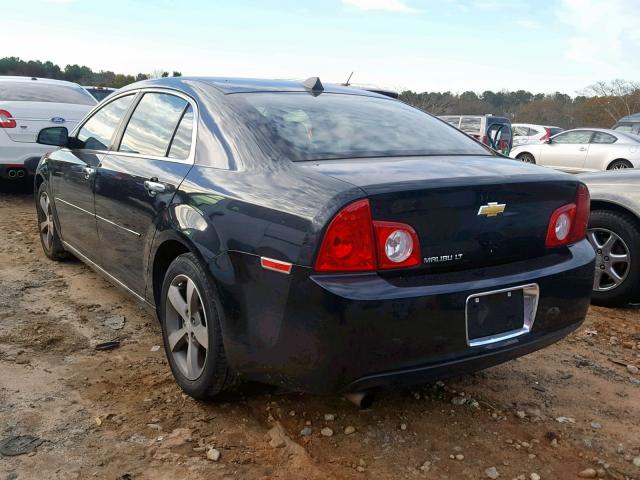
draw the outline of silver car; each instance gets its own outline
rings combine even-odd
[[[597,252],[596,269],[592,299],[594,303],[609,306],[622,305],[631,302],[640,302],[640,170],[625,170],[621,171],[584,174],[579,176],[588,186],[591,196],[591,212],[588,238]]]
[[[572,173],[623,169],[640,167],[640,136],[629,134],[615,130],[591,128],[582,128],[565,131],[553,136],[543,143],[522,145],[513,148],[510,157],[529,163],[533,163]]]

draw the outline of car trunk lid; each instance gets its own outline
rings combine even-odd
[[[552,211],[575,200],[577,181],[568,175],[506,159],[480,156],[476,157],[423,157],[307,162],[307,167],[358,186],[366,193],[370,201],[373,219],[399,222],[411,225],[416,231],[420,241],[423,264],[415,270],[451,271],[503,264],[540,256],[546,253],[545,240]]]
[[[12,141],[26,143],[35,143],[40,130],[47,127],[58,126],[64,126],[71,132],[92,106],[86,105],[68,104],[64,103],[15,101],[0,101],[0,109],[9,112],[17,126],[3,129]]]

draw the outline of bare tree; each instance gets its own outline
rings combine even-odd
[[[621,79],[616,79],[609,82],[600,81],[586,88],[584,92],[585,95],[593,97],[602,110],[615,122],[624,116],[640,111],[640,83]]]

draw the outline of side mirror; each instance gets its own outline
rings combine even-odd
[[[41,130],[38,134],[37,139],[37,143],[45,145],[50,145],[62,147],[67,146],[69,138],[68,135],[68,129],[65,127],[49,127]]]
[[[552,139],[550,138],[547,139],[543,142],[546,144],[550,144],[552,143]]]

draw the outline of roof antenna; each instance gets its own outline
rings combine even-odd
[[[303,82],[305,89],[309,91],[313,96],[317,96],[321,94],[324,90],[324,88],[319,78],[320,77],[310,77]]]
[[[352,77],[354,72],[352,71],[347,80],[343,85],[346,86],[350,86],[350,82],[349,84],[351,77]]]

